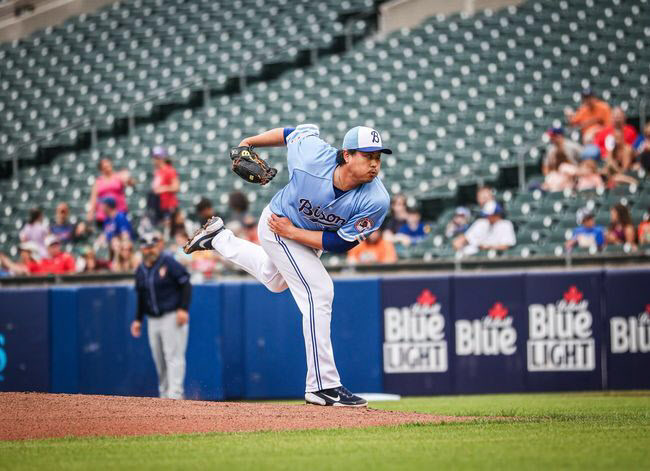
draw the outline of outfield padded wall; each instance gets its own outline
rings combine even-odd
[[[391,392],[408,395],[650,388],[650,375],[639,374],[650,362],[650,269],[528,273],[524,272],[336,279],[332,329],[333,346],[343,383],[354,391]],[[46,391],[68,393],[156,396],[156,378],[145,329],[140,339],[130,337],[129,328],[135,309],[135,293],[131,285],[93,285],[1,290],[0,297],[0,391]],[[187,358],[186,395],[190,399],[261,398],[299,397],[303,394],[306,369],[300,314],[288,291],[277,295],[251,281],[196,285],[193,290]]]

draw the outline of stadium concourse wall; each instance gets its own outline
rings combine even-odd
[[[373,277],[336,279],[332,334],[335,354],[344,384],[354,391],[423,395],[438,394],[650,388],[650,336],[650,268],[539,272],[525,272]],[[128,328],[135,310],[135,294],[132,285],[30,287],[0,289],[0,390],[150,396],[156,396],[156,377],[144,330],[142,338],[131,339]],[[186,397],[196,399],[301,397],[306,372],[300,315],[289,293],[273,294],[255,282],[241,281],[195,285],[190,312],[190,337],[187,354]]]

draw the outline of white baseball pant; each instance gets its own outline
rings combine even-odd
[[[164,313],[161,317],[147,317],[147,323],[148,338],[158,377],[160,398],[182,399],[184,394],[184,382],[186,366],[186,361],[185,357],[189,330],[189,324],[178,326],[176,320],[176,311]]]
[[[334,293],[332,280],[323,265],[316,250],[293,241],[276,235],[268,227],[267,222],[272,213],[268,205],[262,213],[258,226],[258,235],[261,246],[237,237],[229,230],[225,229],[215,236],[211,245],[222,257],[246,271],[267,287],[270,291],[278,293],[284,291],[288,287],[302,314],[303,333],[307,360],[306,392],[312,392],[341,386],[340,378],[335,364],[330,335],[331,312]]]

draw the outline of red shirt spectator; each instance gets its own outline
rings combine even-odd
[[[49,257],[43,260],[39,264],[38,273],[47,274],[59,274],[74,273],[76,264],[74,258],[68,253],[62,251],[60,242],[56,236],[51,235],[46,238],[47,248]]]
[[[594,139],[594,143],[600,148],[601,156],[605,156],[614,148],[615,142],[615,138],[614,134],[617,129],[622,131],[624,140],[628,145],[633,146],[637,138],[637,132],[634,127],[626,123],[626,118],[625,114],[621,108],[617,106],[612,113],[612,125],[606,127],[597,133]]]
[[[179,189],[179,182],[178,175],[174,167],[172,166],[165,149],[160,147],[156,147],[153,152],[154,166],[155,170],[154,175],[154,179],[152,185],[153,192],[159,196],[159,207],[161,211],[169,214],[178,207],[178,200],[176,194]]]

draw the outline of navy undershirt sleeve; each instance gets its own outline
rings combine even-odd
[[[357,240],[351,242],[343,239],[335,232],[331,231],[324,231],[322,237],[323,249],[329,252],[340,253],[344,253],[348,251],[359,244]]]
[[[291,134],[295,129],[296,128],[287,127],[285,128],[283,128],[283,134],[284,142],[286,145],[286,140],[289,134]]]

